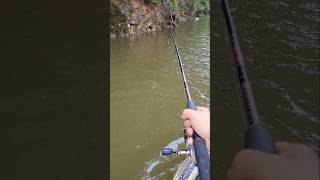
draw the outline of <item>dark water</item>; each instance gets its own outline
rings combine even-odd
[[[185,97],[174,48],[170,35],[169,29],[152,34],[148,34],[126,38],[121,38],[111,39],[110,44],[110,68],[111,72],[110,79],[110,137],[111,179],[171,179],[178,165],[183,159],[175,157],[169,158],[159,157],[160,150],[170,142],[183,136],[182,130],[183,126],[180,115],[185,106]],[[176,30],[176,38],[184,65],[186,74],[190,87],[191,95],[197,104],[209,107],[210,103],[210,92],[209,85],[210,81],[209,72],[210,65],[209,60],[209,44],[210,40],[209,31],[209,17],[203,17],[199,21],[186,23],[179,25]]]
[[[270,1],[248,1],[242,2],[230,1],[247,69],[254,93],[259,114],[270,130],[275,141],[281,141],[298,142],[308,144],[319,153],[319,78],[320,74],[319,65],[319,18],[320,6],[319,1],[295,1],[274,0]],[[213,90],[212,106],[216,108],[213,115],[214,123],[213,135],[214,133],[215,159],[214,174],[215,179],[225,179],[233,157],[243,146],[243,138],[246,125],[239,93],[238,82],[231,60],[229,41],[223,15],[221,9],[221,4],[217,3],[218,8],[215,12],[213,42],[214,40],[214,65]]]

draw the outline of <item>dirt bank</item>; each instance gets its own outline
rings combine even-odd
[[[164,28],[168,28],[172,27],[171,14],[175,18],[177,23],[182,22],[193,20],[195,17],[205,13],[200,11],[196,11],[192,8],[192,4],[190,4],[190,0],[182,0],[170,1],[155,3],[150,0],[111,0],[110,29],[110,37],[125,36],[143,33],[156,31],[160,30]],[[177,3],[173,11],[172,1]]]

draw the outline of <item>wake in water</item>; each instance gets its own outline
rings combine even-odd
[[[304,119],[312,122],[316,124],[317,125],[319,125],[320,122],[318,118],[314,116],[313,116],[309,113],[301,108],[295,103],[292,101],[287,93],[285,93],[284,96],[290,104],[291,106],[291,108],[286,108],[279,106],[279,108],[285,111],[293,113],[298,116]]]
[[[162,177],[164,178],[164,175],[172,174],[172,178],[174,173],[178,167],[178,163],[173,163],[173,161],[178,161],[182,160],[181,157],[175,156],[162,156],[160,150],[159,157],[156,158],[152,160],[146,162],[144,170],[144,175],[139,179],[144,180],[149,180],[158,179]],[[177,139],[176,139],[171,142],[167,145],[166,144],[165,148],[170,148],[176,151],[184,144],[184,138],[182,137]],[[173,168],[172,164],[175,164]]]

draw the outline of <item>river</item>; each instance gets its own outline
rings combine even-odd
[[[160,157],[160,150],[169,143],[183,136],[183,125],[180,115],[185,106],[185,97],[182,83],[179,72],[179,68],[170,34],[170,30],[164,30],[155,33],[136,36],[112,39],[110,41],[110,150],[110,163],[111,179],[168,179],[172,178],[178,164],[183,160],[179,157]],[[210,44],[209,17],[202,17],[199,21],[180,24],[176,29],[176,40],[179,47],[186,74],[190,88],[192,98],[197,105],[210,107],[210,54]],[[184,145],[179,145],[182,149]]]
[[[230,1],[244,58],[256,101],[259,114],[269,129],[275,141],[281,141],[298,142],[308,144],[319,153],[319,74],[319,17],[320,7],[319,2],[314,0],[300,1],[275,0],[269,1],[237,1]],[[213,119],[213,137],[215,149],[214,159],[214,179],[225,179],[235,153],[241,150],[243,146],[244,133],[246,125],[239,93],[238,82],[232,62],[228,36],[224,18],[221,9],[221,4],[216,3],[213,34],[214,47],[213,58],[214,76],[212,80],[212,90],[214,95],[211,100],[214,108]]]

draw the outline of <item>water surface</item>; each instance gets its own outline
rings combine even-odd
[[[245,62],[254,93],[259,114],[270,130],[275,141],[281,141],[298,142],[308,144],[319,153],[319,77],[320,73],[319,68],[319,19],[320,6],[318,1],[309,0],[301,1],[271,0],[273,1],[248,1],[244,2],[230,1]],[[226,179],[226,175],[234,156],[243,146],[244,131],[246,126],[239,94],[238,81],[234,67],[231,59],[229,41],[223,15],[221,11],[221,3],[215,12],[213,40],[214,44],[214,73],[212,90],[215,95],[213,99],[215,110],[213,117],[214,125],[213,131],[214,135],[215,157],[214,175],[215,179]]]
[[[179,138],[183,135],[182,130],[183,126],[180,115],[185,106],[185,96],[173,44],[170,38],[170,30],[164,30],[151,34],[122,38],[111,39],[110,43],[111,47],[110,52],[111,57],[110,64],[111,71],[110,80],[110,125],[111,129],[110,136],[111,179],[168,179],[172,178],[177,166],[182,159],[177,157],[167,158],[160,158],[159,154],[161,148],[165,146],[170,142]],[[191,95],[196,103],[200,105],[209,107],[210,103],[209,74],[210,63],[209,62],[209,17],[202,17],[199,21],[180,24],[176,30],[176,40],[179,47],[190,89]]]

